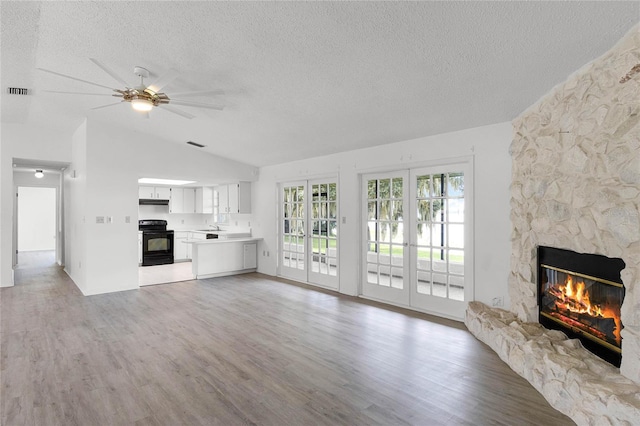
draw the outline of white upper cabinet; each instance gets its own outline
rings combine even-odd
[[[210,214],[213,213],[213,188],[209,187],[201,187],[195,189],[195,212],[198,213]]]
[[[139,198],[142,199],[166,199],[166,200],[170,199],[170,187],[157,187],[143,186],[139,186]]]
[[[184,188],[184,213],[196,213],[196,203],[195,196],[197,189],[195,188]]]
[[[170,208],[170,213],[184,213],[184,188],[171,188],[171,192],[169,208]]]
[[[170,213],[176,214],[177,213],[195,213],[195,196],[196,188],[171,188],[170,209]]]
[[[217,187],[219,194],[219,207],[220,213],[251,213],[251,182],[239,182],[241,183],[234,184],[222,185]]]

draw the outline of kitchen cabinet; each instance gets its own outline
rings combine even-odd
[[[196,188],[184,188],[184,213],[196,213],[196,203],[195,199],[196,195]]]
[[[184,213],[184,188],[170,188],[170,196],[169,213]]]
[[[217,187],[219,194],[219,211],[221,214],[230,213],[251,213],[251,182],[241,182],[236,184],[221,185]]]
[[[186,231],[174,231],[174,261],[185,261],[191,259],[191,245],[184,242],[190,237],[190,233]]]
[[[213,213],[213,188],[209,187],[201,187],[195,189],[195,212],[198,213],[209,214]]]
[[[240,239],[190,240],[189,244],[193,246],[192,271],[193,275],[198,279],[210,278],[214,277],[232,275],[257,271],[257,245],[260,238],[238,238]]]
[[[257,243],[245,243],[243,247],[243,269],[249,269],[257,267]]]
[[[170,213],[195,213],[195,188],[171,188],[170,207]]]
[[[170,199],[170,187],[159,187],[143,186],[139,186],[139,199],[161,199],[166,200]]]

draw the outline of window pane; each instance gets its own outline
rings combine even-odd
[[[444,196],[444,181],[442,177],[442,175],[433,175],[433,180],[432,191],[431,193],[433,197],[439,197]]]
[[[464,225],[460,224],[447,224],[448,230],[448,246],[454,248],[459,248],[464,249]]]
[[[329,205],[329,218],[334,219],[337,217],[337,203],[335,202],[330,202]]]
[[[381,220],[389,220],[390,218],[391,202],[392,201],[386,200],[379,202],[379,217],[377,217]]]
[[[430,179],[429,175],[424,175],[426,176],[421,176],[417,177],[417,198],[426,198],[430,196]]]
[[[403,182],[402,178],[393,178],[392,183],[392,194],[393,198],[400,199],[403,197]]]
[[[377,180],[369,180],[367,185],[368,191],[368,199],[372,200],[377,198]]]
[[[387,198],[386,199],[390,198],[390,179],[381,179],[380,181],[379,198],[383,199]]]
[[[451,173],[448,175],[447,196],[450,197],[462,197],[464,194],[464,175],[461,173]]]

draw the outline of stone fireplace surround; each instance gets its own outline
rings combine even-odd
[[[511,204],[512,236],[511,270],[508,281],[511,311],[494,310],[474,301],[469,306],[465,323],[471,332],[494,349],[513,369],[531,382],[555,408],[569,416],[579,424],[638,424],[640,412],[640,123],[640,74],[632,71],[640,68],[640,27],[639,23],[607,53],[584,67],[554,89],[513,121]],[[536,251],[538,244],[553,247],[623,259],[626,265],[621,274],[626,290],[622,311],[622,363],[619,370],[584,350],[577,340],[568,340],[561,332],[544,330],[537,322],[537,290]]]

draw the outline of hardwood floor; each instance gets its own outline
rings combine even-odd
[[[1,419],[3,425],[368,425],[567,425],[573,422],[555,410],[523,379],[510,370],[493,351],[473,337],[462,324],[284,282],[254,274],[152,286],[133,291],[84,297],[59,267],[16,271],[18,285],[0,290],[1,316]]]

